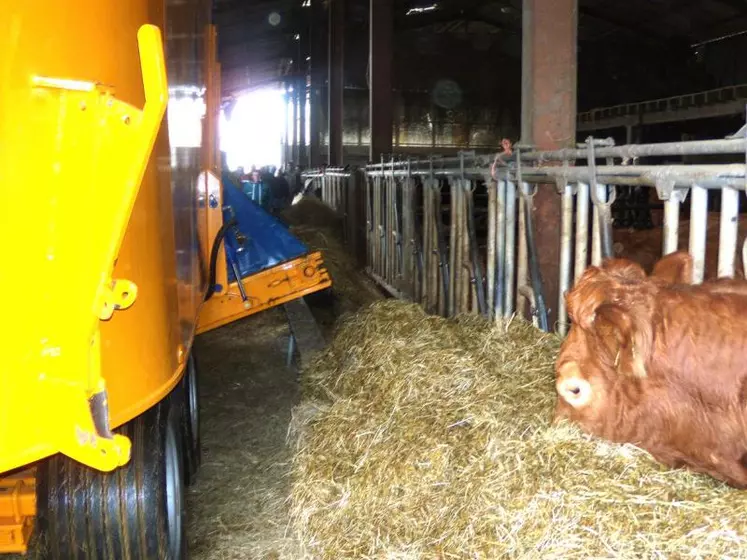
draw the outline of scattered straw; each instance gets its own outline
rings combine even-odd
[[[343,244],[342,223],[337,213],[331,208],[315,197],[307,196],[284,212],[282,217],[290,226],[291,232],[308,246],[310,250],[322,252],[325,265],[332,278],[332,292],[337,298],[339,304],[335,312],[336,317],[358,309],[382,298],[382,293],[360,268]]]
[[[548,426],[554,405],[553,365],[559,341],[518,320],[495,328],[473,316],[450,321],[424,314],[418,306],[391,301],[379,302],[347,320],[326,352],[305,372],[304,389],[307,400],[322,403],[310,414],[303,415],[293,469],[292,524],[308,556],[315,558],[728,558],[747,557],[747,494],[729,488],[705,476],[662,468],[641,450],[588,438],[569,426]]]

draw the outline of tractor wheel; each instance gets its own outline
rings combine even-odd
[[[180,560],[187,557],[185,527],[185,479],[181,424],[183,412],[176,394],[172,395],[116,431],[129,437],[132,442],[131,460],[127,464],[110,473],[102,473],[59,454],[44,461],[39,466],[37,478],[37,530],[34,556],[47,559],[157,559]]]
[[[197,363],[194,354],[194,349],[190,354],[181,384],[185,402],[183,407],[182,424],[183,443],[185,464],[186,484],[189,485],[193,484],[201,464],[202,455],[199,404],[199,384]]]

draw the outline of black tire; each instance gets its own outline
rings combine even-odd
[[[181,408],[172,395],[116,431],[129,437],[132,442],[131,459],[127,464],[111,473],[102,473],[61,455],[54,456],[40,463],[37,476],[37,530],[33,553],[34,557],[55,560],[82,559],[180,560],[187,557],[187,546],[184,515],[185,507],[184,461],[180,426]]]
[[[186,484],[191,485],[195,482],[202,460],[201,435],[200,423],[199,384],[197,362],[193,350],[190,354],[182,381],[180,385],[183,391],[184,401],[182,420],[182,428]]]

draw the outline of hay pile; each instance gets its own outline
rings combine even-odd
[[[332,279],[332,292],[337,298],[337,304],[334,313],[336,317],[355,311],[362,307],[379,300],[383,297],[381,292],[359,267],[343,244],[342,221],[338,214],[331,208],[314,196],[307,196],[283,212],[283,219],[289,224],[291,232],[313,251],[321,251],[326,266]]]
[[[494,329],[476,316],[450,321],[424,314],[418,306],[385,300],[348,319],[327,351],[307,370],[304,390],[308,401],[301,411],[316,411],[295,420],[297,451],[293,466],[292,524],[308,556],[315,558],[684,558],[747,557],[747,495],[700,475],[665,469],[640,450],[588,438],[569,426],[549,427],[554,402],[553,365],[559,341],[518,320]]]

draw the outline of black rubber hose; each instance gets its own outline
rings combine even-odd
[[[219,252],[220,246],[228,229],[237,225],[236,219],[232,218],[231,220],[223,224],[217,233],[212,246],[211,250],[209,268],[209,280],[208,289],[205,296],[204,301],[209,300],[214,295],[215,291],[217,260]]]

